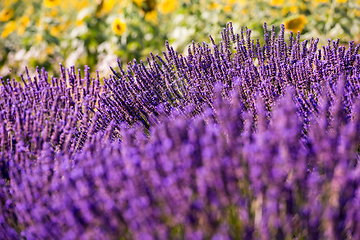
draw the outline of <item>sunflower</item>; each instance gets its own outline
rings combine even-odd
[[[116,2],[114,1],[116,0],[101,0],[103,1],[98,1],[100,2],[97,7],[96,12],[96,17],[99,18],[100,18],[105,14],[109,13],[113,8]]]
[[[121,20],[120,18],[116,18],[112,23],[112,30],[116,35],[120,36],[125,32],[126,28],[126,23]]]
[[[11,21],[7,23],[4,28],[3,32],[1,34],[1,38],[5,38],[9,35],[15,30],[16,26],[16,25],[15,21]]]
[[[57,25],[53,26],[50,30],[50,35],[55,36],[53,37],[58,37],[60,33],[61,29],[60,25]]]
[[[139,7],[141,7],[143,3],[145,0],[133,0],[134,3]]]
[[[30,21],[29,17],[25,15],[26,16],[21,17],[19,23],[20,23],[18,28],[17,33],[20,36],[22,36],[24,33]]]
[[[159,10],[163,13],[168,13],[172,12],[176,10],[178,3],[177,5],[177,1],[171,0],[166,0],[162,2],[161,2],[159,6]]]
[[[271,0],[270,3],[271,6],[278,6],[282,5],[285,1],[286,0]]]
[[[61,0],[44,0],[44,5],[49,8],[51,8],[60,4],[61,2]]]
[[[41,33],[37,33],[35,36],[35,41],[37,42],[41,42],[43,38]]]
[[[157,11],[155,10],[148,12],[145,14],[145,19],[146,21],[155,23],[157,19]]]
[[[134,4],[138,4],[135,2],[143,1],[140,3],[142,4],[138,6],[141,7],[142,10],[146,13],[154,11],[156,7],[156,1],[154,0],[134,0],[132,1],[136,3]]]
[[[30,21],[30,20],[28,16],[24,16],[20,18],[20,25],[23,26],[27,27]]]
[[[0,20],[1,22],[5,22],[9,20],[13,17],[14,13],[14,10],[10,8],[4,8],[0,13]]]
[[[285,22],[285,29],[293,32],[297,32],[300,31],[300,32],[304,29],[306,22],[306,17],[304,15],[300,15],[296,18],[292,19]]]

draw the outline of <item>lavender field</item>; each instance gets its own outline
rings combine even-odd
[[[222,239],[360,239],[360,144],[360,46],[351,41],[346,47],[340,44],[340,39],[328,41],[327,45],[320,46],[318,38],[300,39],[300,32],[285,39],[285,26],[281,25],[280,32],[264,24],[263,44],[251,37],[251,30],[245,27],[238,34],[230,21],[221,33],[221,42],[210,37],[210,43],[192,43],[185,54],[180,54],[167,42],[165,51],[159,55],[149,53],[147,61],[133,61],[126,66],[110,67],[112,74],[100,79],[101,72],[93,79],[91,69],[64,68],[60,63],[58,74],[50,77],[44,68],[31,75],[27,69],[20,82],[1,77],[0,106],[0,239]]]

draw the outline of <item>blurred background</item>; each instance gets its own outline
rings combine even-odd
[[[235,32],[239,34],[240,26],[246,26],[252,30],[252,38],[259,38],[262,43],[263,22],[267,22],[268,26],[274,25],[278,32],[281,23],[285,23],[287,33],[300,31],[303,39],[319,36],[321,45],[327,43],[327,39],[340,38],[342,45],[353,39],[356,43],[360,43],[360,0],[200,0],[16,0],[0,0],[0,76],[7,78],[18,77],[19,73],[23,73],[26,65],[33,74],[36,66],[45,67],[49,74],[58,76],[60,61],[67,68],[74,64],[76,68],[82,68],[87,64],[92,72],[99,69],[101,77],[109,74],[109,66],[116,66],[116,59],[119,58],[124,66],[135,58],[145,60],[150,52],[159,53],[165,50],[165,40],[168,39],[170,44],[180,53],[185,53],[192,40],[196,42],[209,41],[208,37],[210,33],[217,41],[221,38],[219,33],[225,26],[228,21],[232,21]]]

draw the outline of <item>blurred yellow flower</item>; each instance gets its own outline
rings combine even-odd
[[[288,13],[297,14],[299,10],[300,9],[296,6],[290,6],[292,7],[288,7],[282,8],[281,12],[282,16],[286,16]]]
[[[301,3],[300,4],[300,9],[303,11],[305,11],[307,8],[306,4],[303,2]]]
[[[346,0],[336,0],[336,2],[341,4],[342,3],[346,3],[348,1]]]
[[[100,0],[100,2],[96,11],[96,17],[99,18],[103,16],[105,14],[110,12],[114,6],[115,2],[115,0]]]
[[[229,5],[235,4],[236,2],[236,0],[224,0],[225,3]]]
[[[116,18],[112,23],[112,30],[116,35],[120,36],[125,32],[126,28],[126,23],[121,20],[120,18]]]
[[[54,48],[51,46],[47,46],[46,49],[45,48],[47,54],[50,55],[54,53]]]
[[[315,0],[316,3],[325,3],[331,1],[329,0]]]
[[[83,24],[85,19],[89,17],[91,14],[91,10],[88,8],[84,8],[86,9],[82,9],[78,14],[76,18],[76,26],[79,26]]]
[[[246,0],[238,0],[236,1],[240,6],[244,6],[246,2]]]
[[[215,2],[212,2],[208,7],[209,10],[215,10],[219,8],[220,6],[220,4]]]
[[[12,5],[16,3],[17,2],[19,1],[17,0],[5,0],[4,2],[4,6],[7,7]]]
[[[49,8],[51,8],[60,4],[61,2],[61,0],[44,0],[44,5]]]
[[[57,26],[53,26],[50,30],[50,34],[55,37],[58,37],[60,33],[61,28],[60,27],[59,25],[55,25]]]
[[[35,26],[38,28],[40,28],[42,25],[41,17],[40,19],[39,17],[36,21]]]
[[[141,7],[143,2],[146,0],[133,0],[134,3],[139,7]]]
[[[289,10],[290,10],[291,13],[296,14],[297,14],[299,10],[298,6],[291,6]]]
[[[58,15],[58,9],[55,8],[50,11],[50,16],[54,18],[55,17]]]
[[[157,18],[157,11],[155,10],[148,12],[145,14],[145,20],[151,22],[156,22]]]
[[[35,35],[35,39],[37,42],[41,42],[42,40],[42,34],[38,33]]]
[[[230,13],[232,9],[232,6],[230,5],[225,5],[223,8],[224,12],[226,13]]]
[[[72,3],[72,4],[77,11],[78,11],[88,6],[89,5],[89,1],[87,0],[78,0],[73,2]]]
[[[84,21],[82,19],[80,20],[81,19],[76,19],[76,23],[75,21],[76,26],[81,26],[82,25]]]
[[[304,28],[306,23],[306,17],[304,15],[300,15],[299,17],[289,20],[285,22],[285,29],[296,33],[299,31],[301,32]]]
[[[0,20],[1,22],[5,22],[9,20],[13,17],[14,13],[14,10],[10,8],[4,8],[0,13]]]
[[[19,27],[18,27],[17,31],[17,35],[20,36],[22,36],[25,32],[26,28],[22,26],[21,26]]]
[[[15,21],[11,21],[7,23],[4,28],[3,32],[1,34],[1,38],[5,38],[9,35],[15,30],[16,26],[16,25]]]
[[[103,3],[103,10],[107,13],[111,11],[115,3],[115,0],[104,0]]]
[[[353,10],[356,17],[360,17],[360,10],[355,9]]]
[[[282,5],[285,1],[286,0],[271,0],[270,3],[271,6],[278,6]]]
[[[159,5],[159,9],[161,12],[166,14],[172,12],[176,9],[178,4],[177,4],[178,2],[174,0],[166,0],[162,1]]]
[[[21,17],[20,20],[20,25],[23,26],[27,27],[30,21],[29,17],[25,15],[26,16]]]
[[[24,16],[20,18],[19,25],[17,32],[18,35],[21,36],[24,34],[27,27],[30,21],[29,17],[25,15]]]

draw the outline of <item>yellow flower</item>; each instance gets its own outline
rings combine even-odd
[[[336,2],[341,4],[342,3],[346,3],[348,1],[346,0],[336,0]]]
[[[83,24],[85,19],[89,17],[90,17],[91,13],[91,11],[89,11],[89,8],[84,8],[86,9],[82,9],[78,14],[76,18],[76,26],[79,26]]]
[[[26,16],[21,17],[20,20],[20,25],[26,27],[27,27],[30,21],[29,17],[25,15]]]
[[[134,3],[139,7],[141,7],[143,2],[146,0],[133,0]]]
[[[114,6],[115,2],[115,0],[102,0],[102,1],[100,0],[100,2],[96,11],[96,17],[99,18],[103,16],[105,14],[110,12]]]
[[[226,13],[230,13],[232,9],[231,5],[225,5],[223,8],[224,12]]]
[[[61,2],[61,0],[44,0],[44,5],[49,8],[51,8],[60,4]]]
[[[84,22],[83,19],[79,20],[81,19],[76,19],[76,23],[75,21],[76,26],[81,26],[83,23]]]
[[[115,0],[104,0],[103,3],[103,9],[106,13],[110,12],[113,7],[115,3]]]
[[[291,6],[289,10],[290,10],[290,12],[294,14],[298,13],[299,9],[298,6]]]
[[[300,15],[299,17],[289,20],[285,22],[285,29],[296,33],[299,31],[301,32],[304,29],[306,21],[306,17],[304,15]]]
[[[145,14],[145,20],[151,22],[156,22],[157,18],[157,11],[155,10],[148,12]]]
[[[223,0],[222,2],[225,4],[231,5],[235,3],[237,1],[235,0]]]
[[[360,17],[360,10],[355,9],[353,10],[356,17]]]
[[[42,20],[39,18],[38,18],[35,23],[35,25],[38,29],[39,28],[42,26]]]
[[[126,23],[121,20],[120,18],[116,18],[112,23],[112,30],[116,35],[120,36],[125,32],[126,28]]]
[[[300,9],[303,11],[305,11],[307,8],[306,4],[303,2],[301,3],[300,4]]]
[[[22,26],[20,26],[17,31],[18,36],[22,36],[25,32],[26,28]]]
[[[270,3],[271,6],[278,6],[282,5],[285,1],[286,0],[271,0]]]
[[[84,8],[88,6],[90,5],[88,4],[90,4],[88,0],[78,0],[73,2],[72,3],[72,4],[77,11],[79,11]]]
[[[282,8],[281,13],[282,16],[286,16],[289,12],[289,8],[285,7],[286,8]]]
[[[47,46],[46,49],[45,48],[47,54],[50,55],[54,53],[54,48],[51,46]]]
[[[288,7],[282,8],[281,12],[282,16],[286,16],[289,12],[293,14],[297,14],[299,10],[300,9],[296,6],[290,6],[292,7]]]
[[[159,6],[159,9],[161,12],[166,14],[174,11],[177,7],[177,1],[173,0],[164,0],[166,1],[162,1]]]
[[[240,6],[244,6],[246,4],[246,0],[237,0],[237,2]]]
[[[35,39],[37,42],[41,42],[42,40],[42,34],[38,33],[35,35]]]
[[[220,6],[221,5],[215,2],[212,2],[208,7],[209,10],[215,10],[219,8]]]
[[[20,23],[17,32],[18,35],[21,36],[24,34],[27,27],[30,21],[29,17],[25,15],[24,16],[20,18]]]
[[[57,26],[53,26],[50,30],[50,34],[55,37],[57,37],[59,34],[61,29],[59,25],[55,25]]]
[[[12,21],[8,22],[5,26],[3,31],[1,35],[1,38],[5,38],[9,35],[15,30],[16,26],[16,25],[15,21]]]
[[[0,20],[1,22],[5,22],[9,20],[13,17],[14,13],[14,10],[10,8],[4,8],[0,13]]]
[[[54,18],[55,17],[58,15],[58,9],[52,9],[50,12],[50,16]]]
[[[141,1],[143,2],[141,3],[140,3],[139,7],[146,13],[151,11],[155,10],[155,9],[157,5],[156,0],[147,0],[143,1],[142,0]],[[133,0],[135,1],[133,2],[139,2],[140,0]]]
[[[4,3],[5,7],[7,7],[11,5],[12,5],[12,0],[5,0]]]

